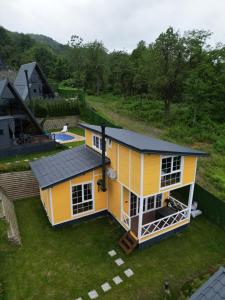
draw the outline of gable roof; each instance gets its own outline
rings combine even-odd
[[[29,63],[21,65],[14,83],[14,85],[16,88],[22,99],[25,100],[28,96],[28,91],[26,78],[25,73],[24,71],[27,70],[28,72],[28,80],[30,80],[34,71],[36,70],[39,76],[42,81],[46,86],[49,91],[49,94],[53,94],[51,95],[54,96],[54,93],[52,89],[48,83],[46,78],[40,67],[37,63],[38,62],[33,62]]]
[[[70,179],[102,166],[102,158],[100,154],[88,147],[84,145],[67,150],[63,151],[52,156],[47,157],[34,161],[30,163],[31,168],[35,176],[38,181],[40,188],[45,189],[66,181]],[[111,161],[106,157],[106,164]]]
[[[37,129],[41,132],[43,132],[43,130],[40,125],[37,121],[33,114],[23,101],[19,94],[18,93],[15,88],[10,82],[8,79],[5,79],[0,81],[0,99],[1,97],[2,99],[5,88],[8,88],[13,95],[20,103],[20,104],[23,108],[27,115],[29,116],[31,120],[35,125]]]
[[[168,155],[175,154],[184,155],[207,156],[207,153],[189,148],[165,141],[141,134],[134,132],[129,130],[116,128],[106,127],[105,132],[107,137],[118,142],[119,143],[124,145],[137,151],[145,153],[152,153],[152,154],[156,153]],[[101,127],[93,125],[85,124],[81,123],[80,126],[84,128],[89,129],[97,133],[101,134]]]
[[[209,278],[207,282],[200,287],[189,299],[190,300],[206,300],[210,299],[217,300],[224,300],[225,298],[225,269],[224,267],[220,267],[220,269]]]

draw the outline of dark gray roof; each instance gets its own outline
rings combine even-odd
[[[210,277],[208,281],[199,288],[189,299],[190,300],[224,300],[225,298],[225,269],[224,267],[220,267],[220,269]]]
[[[35,69],[36,69],[42,81],[43,82],[44,82],[49,90],[49,93],[52,93],[54,96],[54,93],[50,86],[49,85],[45,76],[37,62],[32,62],[30,63],[29,63],[21,65],[14,83],[14,85],[16,88],[22,99],[25,100],[28,96],[28,91],[25,73],[24,71],[27,70],[28,72],[28,80],[30,80],[33,73]]]
[[[0,81],[0,98],[2,97],[3,93],[5,90],[5,88],[9,89],[9,90],[12,94],[15,99],[17,99],[22,107],[25,113],[29,116],[31,121],[35,124],[36,128],[42,133],[43,133],[43,130],[40,125],[37,121],[33,114],[24,102],[19,94],[12,83],[7,79]]]
[[[154,138],[141,134],[131,131],[124,129],[106,127],[106,136],[118,142],[136,150],[141,152],[148,153],[172,154],[188,155],[205,156],[207,155],[207,153],[182,146]],[[98,133],[101,133],[101,127],[93,125],[85,124],[81,124],[81,127],[90,129]]]
[[[0,120],[13,119],[15,117],[11,116],[0,116]]]
[[[68,150],[63,151],[52,156],[46,157],[39,160],[34,161],[30,163],[33,172],[35,176],[38,181],[39,185],[42,189],[48,188],[62,182],[80,175],[89,171],[97,168],[102,165],[102,159],[100,154],[86,146],[82,145]],[[106,157],[106,164],[111,161]]]

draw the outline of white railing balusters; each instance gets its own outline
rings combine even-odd
[[[141,229],[142,236],[150,235],[165,228],[169,227],[182,221],[186,219],[188,219],[188,208],[186,208],[182,210],[170,215],[147,224],[142,225],[142,231]]]
[[[130,218],[128,214],[123,211],[122,212],[122,221],[130,230]]]

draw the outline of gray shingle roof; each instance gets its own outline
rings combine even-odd
[[[208,281],[199,288],[189,299],[190,300],[224,300],[225,298],[225,269],[224,267],[220,267],[220,269],[210,277]]]
[[[48,88],[50,92],[48,93],[52,93],[54,96],[54,93],[49,85],[45,76],[41,69],[37,63],[38,62],[32,62],[30,63],[29,63],[21,65],[14,83],[14,85],[23,100],[27,100],[26,99],[28,95],[28,91],[25,73],[24,71],[27,70],[28,72],[28,80],[30,80],[33,73],[36,68],[41,80],[45,83]]]
[[[188,155],[205,156],[207,155],[207,153],[189,148],[165,141],[154,138],[141,134],[131,131],[124,129],[106,127],[106,137],[108,137],[119,142],[120,143],[141,152],[148,153],[172,154]],[[98,133],[101,133],[101,127],[93,125],[85,124],[81,124],[81,127],[90,129]]]
[[[1,80],[0,81],[0,99],[1,97],[5,87],[7,84],[7,80],[5,79]]]
[[[86,146],[82,145],[68,150],[63,151],[52,156],[46,157],[39,160],[34,161],[30,163],[33,172],[35,176],[38,181],[39,185],[42,189],[50,187],[80,175],[86,172],[97,168],[102,165],[102,159],[100,154]],[[111,161],[106,157],[106,164]]]

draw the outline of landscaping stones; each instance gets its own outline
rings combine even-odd
[[[90,299],[94,299],[98,298],[98,294],[96,290],[91,290],[93,291],[88,292],[88,295]]]
[[[117,285],[123,282],[122,278],[119,276],[117,276],[113,278],[113,282]]]
[[[110,290],[111,288],[110,284],[107,282],[103,284],[102,283],[101,287],[104,292],[106,292]]]
[[[134,273],[130,268],[124,271],[125,274],[128,278],[134,275]]]
[[[115,262],[118,266],[122,266],[120,265],[124,264],[124,261],[120,258],[119,258],[115,260]]]
[[[114,250],[112,250],[107,253],[112,257],[116,255],[116,251]]]

